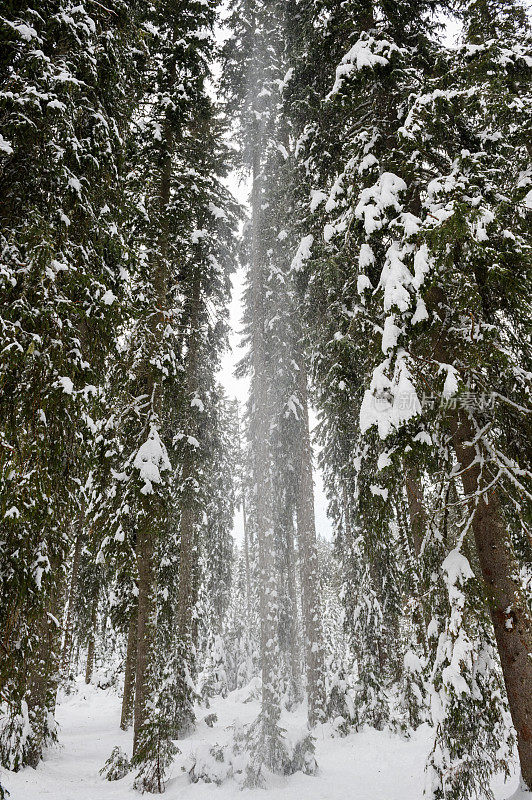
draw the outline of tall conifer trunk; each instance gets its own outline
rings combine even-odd
[[[250,563],[250,556],[249,535],[244,488],[242,488],[242,512],[243,518],[244,540],[245,577],[246,599],[246,607],[249,616],[251,609],[251,586]]]
[[[321,623],[320,581],[316,542],[312,464],[308,407],[307,373],[300,358],[298,377],[298,386],[302,409],[302,415],[297,506],[297,531],[300,562],[305,655],[308,703],[308,721],[311,728],[324,719],[325,699],[324,664],[324,649]]]
[[[183,506],[181,510],[179,555],[179,577],[177,614],[179,637],[185,646],[189,645],[192,634],[192,617],[195,600],[195,528],[197,520],[197,507],[194,480],[194,451],[192,445],[187,445],[181,479],[183,486]],[[192,398],[197,390],[198,352],[198,313],[200,305],[200,275],[196,273],[193,284],[190,308],[189,334],[186,367],[187,398]]]
[[[156,637],[156,591],[157,575],[154,561],[159,533],[157,520],[160,502],[151,495],[145,495],[145,518],[138,530],[136,551],[138,575],[137,648],[135,685],[135,699],[133,756],[138,754],[141,732],[147,716],[147,704],[149,697],[149,671],[155,657]],[[159,217],[159,239],[153,263],[153,280],[155,307],[149,317],[148,326],[153,348],[157,350],[163,341],[167,306],[168,270],[167,260],[168,246],[168,207],[170,200],[174,138],[169,124],[166,120],[163,131],[158,207]],[[161,410],[162,400],[162,386],[153,366],[148,363],[142,365],[147,374],[147,394],[152,400],[152,414],[157,422]],[[175,63],[169,87],[175,82]]]
[[[423,487],[416,469],[404,463],[405,473],[405,486],[407,501],[409,525],[415,558],[412,565],[416,575],[416,581],[414,593],[419,595],[415,598],[418,604],[414,613],[414,622],[416,627],[418,642],[426,652],[427,646],[426,631],[431,618],[431,612],[428,602],[428,585],[425,579],[421,554],[423,543],[427,530],[427,516],[424,504]]]
[[[138,595],[136,662],[135,685],[133,756],[137,754],[141,740],[141,732],[147,716],[146,704],[149,697],[149,670],[154,654],[156,631],[156,578],[154,560],[154,543],[157,533],[150,519],[146,519],[144,523],[137,532],[137,545]]]
[[[293,511],[291,506],[290,511],[290,522],[285,526],[286,544],[286,574],[288,601],[289,624],[288,628],[290,665],[290,678],[292,685],[292,695],[296,702],[300,702],[302,695],[301,687],[300,644],[298,614],[298,606],[296,572],[296,557],[294,545],[294,536]]]
[[[266,766],[274,771],[278,770],[278,723],[280,716],[280,704],[277,669],[279,655],[278,634],[278,592],[276,568],[274,530],[272,515],[272,490],[270,470],[270,414],[268,386],[268,368],[265,344],[264,276],[261,227],[261,209],[263,193],[263,177],[261,171],[261,154],[263,143],[262,121],[260,111],[256,111],[259,121],[254,122],[252,162],[252,239],[251,248],[252,362],[253,366],[251,431],[253,455],[253,471],[256,496],[255,503],[258,565],[259,571],[259,604],[261,624],[260,648],[262,679],[262,700],[261,717],[263,748],[261,759]],[[259,85],[258,76],[252,81],[252,91]]]
[[[419,477],[413,469],[405,466],[405,483],[408,506],[409,516],[415,555],[419,557],[426,532],[426,526],[427,522],[423,502],[423,490]]]
[[[124,682],[120,726],[122,730],[127,730],[131,725],[133,718],[133,713],[135,682],[135,674],[137,650],[137,609],[135,608],[132,612],[129,625],[125,666]]]
[[[91,614],[89,635],[88,644],[85,677],[85,684],[91,684],[94,665],[95,647],[95,642],[97,618],[98,598],[97,594],[93,599]]]
[[[71,576],[68,594],[64,638],[61,662],[61,672],[64,677],[68,677],[70,666],[72,652],[73,634],[73,618],[74,602],[76,594],[79,563],[81,554],[82,538],[78,529],[76,538],[71,570]]]

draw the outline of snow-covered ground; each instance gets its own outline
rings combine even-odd
[[[390,733],[368,729],[344,738],[333,738],[326,727],[318,733],[316,744],[319,775],[307,776],[300,773],[289,777],[272,779],[267,788],[241,791],[236,782],[230,781],[219,787],[212,784],[190,782],[188,776],[192,753],[209,745],[228,741],[233,721],[250,722],[257,713],[257,701],[245,702],[244,692],[233,692],[226,700],[216,699],[208,710],[198,710],[200,721],[193,736],[179,742],[181,754],[177,757],[165,796],[170,800],[235,800],[243,798],[266,800],[422,800],[423,769],[431,732],[424,725],[409,741]],[[11,800],[131,800],[140,795],[132,789],[133,774],[115,782],[107,782],[97,774],[116,744],[131,754],[132,734],[119,730],[120,702],[116,692],[78,684],[78,691],[62,699],[57,715],[60,726],[60,746],[51,749],[37,770],[27,769],[17,774],[2,772],[2,779],[11,794]],[[516,777],[505,784],[501,778],[495,778],[493,785],[497,800],[508,798],[518,789]],[[202,720],[210,712],[219,716],[212,729]],[[304,721],[292,714],[290,723],[297,727]],[[513,799],[526,796],[517,793]]]

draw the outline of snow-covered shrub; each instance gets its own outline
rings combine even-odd
[[[404,653],[402,674],[391,717],[402,734],[407,736],[412,731],[417,729],[421,723],[428,721],[429,711],[425,686],[424,665],[415,650],[410,648]]]
[[[212,640],[203,669],[199,676],[196,691],[208,708],[210,699],[216,696],[227,697],[229,690],[226,663],[225,649],[223,640],[221,636],[215,635]]]
[[[45,747],[57,742],[57,724],[53,715],[49,710],[45,709],[44,714],[37,714],[28,708],[27,702],[24,698],[17,707],[14,703],[10,709],[5,703],[0,706],[0,765],[7,769],[16,772],[27,764],[33,763],[33,754],[40,747]]]
[[[115,746],[112,751],[104,766],[99,772],[107,781],[114,781],[122,779],[125,775],[129,773],[131,769],[131,765],[126,753],[118,746]]]
[[[0,707],[0,764],[5,768],[17,772],[23,762],[23,757],[25,745],[31,729],[28,712],[28,708],[26,702],[22,701],[19,713],[10,713],[6,703]]]
[[[192,757],[192,764],[189,770],[189,777],[192,782],[214,783],[220,785],[230,779],[234,779],[242,788],[248,788],[266,785],[269,771],[264,765],[260,756],[262,728],[256,721],[250,725],[235,727],[232,740],[224,746],[218,744],[197,748]],[[316,773],[317,769],[313,736],[306,731],[301,735],[296,735],[290,740],[283,736],[278,743],[278,772],[285,775],[290,775],[300,771],[308,775]]]

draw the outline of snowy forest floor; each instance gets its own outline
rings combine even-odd
[[[176,758],[165,795],[168,800],[247,800],[354,800],[421,800],[423,792],[424,764],[430,741],[430,730],[424,725],[409,740],[385,731],[379,732],[369,728],[343,738],[333,737],[327,725],[317,734],[316,755],[320,770],[317,776],[294,775],[272,779],[266,789],[245,790],[244,795],[234,781],[228,781],[219,787],[212,784],[190,782],[188,776],[192,754],[211,745],[228,741],[234,720],[240,723],[253,720],[258,712],[258,701],[245,702],[246,690],[230,693],[228,699],[214,698],[209,709],[198,708],[198,725],[193,735],[179,742],[180,753]],[[59,745],[49,750],[43,763],[35,770],[28,768],[17,774],[1,774],[13,800],[123,800],[141,796],[132,788],[133,774],[119,781],[107,782],[98,774],[114,746],[118,745],[130,755],[132,746],[132,733],[119,730],[120,698],[113,689],[104,690],[80,683],[72,694],[62,697],[58,707]],[[491,784],[497,800],[525,798],[517,789],[517,777],[506,782],[498,775]],[[287,730],[302,728],[304,723],[303,710],[282,719]],[[219,718],[211,729],[204,721],[204,717],[214,712]]]

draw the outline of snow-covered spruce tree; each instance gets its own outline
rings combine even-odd
[[[296,201],[298,173],[294,138],[286,90],[292,79],[293,67],[289,67],[281,86],[283,107],[276,133],[277,146],[271,150],[264,168],[268,178],[264,194],[263,229],[268,232],[266,247],[268,270],[267,294],[268,300],[267,338],[275,377],[273,394],[272,455],[275,503],[278,508],[278,528],[279,575],[287,588],[285,601],[288,614],[294,618],[285,627],[285,633],[291,642],[290,651],[292,679],[297,684],[299,670],[296,567],[300,585],[302,638],[308,705],[308,720],[310,728],[324,718],[324,657],[321,625],[320,590],[314,510],[312,458],[309,424],[308,372],[307,353],[298,287],[300,250],[296,250],[298,226],[291,221],[297,208]],[[292,64],[289,52],[285,64]]]
[[[344,623],[345,607],[341,598],[342,583],[341,564],[334,554],[333,546],[324,540],[319,540],[318,554],[323,601],[323,631],[325,658],[326,719],[330,720],[336,732],[342,736],[346,735],[356,723],[355,709],[356,671],[352,649],[346,635]]]
[[[355,342],[345,336],[351,322],[344,298],[350,287],[350,267],[344,258],[333,261],[334,243],[323,244],[321,205],[328,195],[322,190],[335,186],[339,194],[343,191],[340,184],[336,186],[343,149],[347,161],[348,132],[352,127],[357,112],[346,103],[322,102],[335,80],[336,65],[351,41],[355,45],[360,31],[374,24],[372,3],[315,4],[303,36],[297,44],[294,74],[288,86],[289,106],[297,141],[295,152],[301,162],[295,209],[302,238],[294,260],[300,291],[306,293],[308,335],[312,358],[316,405],[322,411],[319,432],[322,448],[321,461],[326,473],[326,489],[331,501],[331,513],[336,519],[340,539],[347,515],[352,538],[357,516],[364,517],[357,504],[358,421],[354,411],[362,383],[361,365]],[[372,540],[375,528],[369,518],[364,525],[367,535],[366,554],[372,554],[373,566],[371,580],[379,583],[378,592],[369,593],[379,605],[391,603],[395,611],[384,618],[388,624],[386,634],[393,639],[397,634],[398,596],[393,580],[382,582]],[[367,113],[369,102],[363,89],[359,94],[370,128],[372,120],[378,120],[382,110],[375,101],[371,119]],[[349,542],[347,547],[338,544],[338,553],[345,562],[345,574],[357,575],[347,563],[352,549]],[[314,259],[319,253],[329,260],[316,270]],[[381,656],[397,652],[397,647],[384,647],[380,643]],[[368,642],[377,632],[370,625],[363,640]],[[355,586],[346,587],[344,597],[353,598]],[[354,618],[352,606],[346,616],[346,625]],[[317,74],[312,66],[317,60],[322,67]],[[309,220],[309,195],[311,211],[318,212]],[[351,505],[349,509],[342,508],[346,501]],[[375,641],[374,652],[380,649]],[[354,644],[359,638],[350,637]],[[388,522],[380,521],[386,529]]]
[[[114,4],[114,10],[57,2],[38,2],[30,6],[6,6],[2,13],[2,53],[0,64],[2,133],[0,157],[0,178],[2,198],[1,271],[3,356],[1,366],[1,518],[0,550],[2,554],[0,614],[5,646],[0,663],[3,720],[0,749],[2,763],[12,769],[38,762],[46,742],[52,738],[65,575],[64,564],[74,541],[79,488],[87,476],[87,450],[92,434],[90,404],[106,352],[113,347],[116,323],[120,318],[125,247],[116,226],[121,214],[121,170],[125,127],[131,111],[129,86],[135,74],[136,5]]]
[[[233,5],[233,35],[225,49],[224,87],[229,109],[239,115],[242,163],[252,174],[252,219],[247,234],[248,260],[250,265],[247,313],[251,390],[248,420],[255,490],[250,517],[256,538],[260,587],[267,573],[272,584],[261,588],[262,639],[263,699],[262,727],[273,744],[259,748],[266,764],[278,746],[273,741],[279,738],[271,722],[279,713],[272,710],[280,690],[275,685],[278,678],[273,673],[279,659],[288,706],[299,699],[300,652],[298,624],[295,532],[300,566],[310,726],[323,716],[323,654],[316,568],[315,540],[305,364],[302,355],[302,337],[297,304],[290,269],[295,242],[291,221],[292,204],[291,157],[293,143],[288,116],[284,107],[284,91],[290,78],[289,30],[297,3],[273,3],[264,4],[244,3]],[[277,659],[265,649],[280,647],[283,658]],[[276,630],[268,631],[269,620],[275,624]]]
[[[262,218],[266,268],[267,324],[265,334],[266,345],[273,370],[271,442],[274,505],[276,509],[275,532],[282,611],[279,620],[280,642],[285,652],[288,685],[292,687],[292,700],[299,699],[300,654],[297,592],[300,585],[303,655],[306,668],[309,725],[313,727],[323,716],[324,699],[323,654],[314,515],[312,460],[308,415],[307,369],[296,282],[293,278],[292,259],[296,240],[290,220],[294,209],[293,198],[294,165],[293,142],[286,110],[282,108],[275,133],[276,147],[271,147],[263,167],[268,180],[264,190]],[[289,83],[291,72],[287,70],[285,84]],[[284,91],[279,100],[284,103]]]
[[[262,215],[264,202],[264,166],[271,130],[275,125],[279,91],[276,80],[282,80],[282,35],[283,15],[280,2],[259,3],[254,0],[238,0],[230,5],[229,25],[232,33],[224,49],[223,87],[229,113],[238,117],[242,165],[252,175],[251,219],[248,231],[248,288],[246,297],[248,332],[250,347],[251,388],[249,406],[249,430],[254,488],[253,506],[258,562],[259,597],[261,633],[262,706],[259,717],[247,735],[250,754],[248,782],[253,785],[261,782],[263,769],[278,772],[284,772],[287,756],[279,725],[280,709],[278,616],[278,581],[276,569],[270,439],[272,416],[268,355],[266,348],[266,328],[268,320],[265,294],[267,279]]]
[[[164,789],[164,775],[173,751],[171,740],[184,733],[193,722],[192,699],[196,626],[194,610],[199,583],[200,528],[205,524],[210,498],[208,482],[216,476],[209,451],[220,436],[220,393],[213,380],[225,334],[225,309],[235,206],[219,182],[225,168],[213,107],[204,90],[212,48],[213,7],[200,3],[161,3],[152,9],[146,25],[149,54],[145,77],[145,94],[138,111],[136,148],[128,189],[136,210],[130,221],[130,238],[135,250],[134,298],[136,319],[126,332],[126,345],[111,382],[116,395],[106,437],[115,443],[107,452],[113,464],[113,480],[106,496],[113,522],[114,538],[102,541],[102,553],[123,543],[125,558],[131,542],[136,550],[137,618],[134,757],[131,766],[138,768],[137,787],[154,791]],[[127,528],[133,523],[132,538]]]
[[[519,436],[511,442],[508,430],[519,426],[525,403],[523,373],[528,357],[523,350],[526,273],[530,259],[523,238],[526,210],[526,153],[515,93],[526,88],[528,66],[523,55],[526,36],[519,7],[471,3],[464,8],[466,43],[461,63],[440,51],[439,60],[430,58],[431,44],[422,38],[423,28],[406,19],[401,30],[384,16],[383,23],[394,36],[385,43],[365,33],[340,66],[332,97],[347,90],[355,100],[372,95],[363,73],[393,78],[396,86],[383,82],[383,97],[394,103],[394,115],[380,115],[383,126],[363,124],[351,139],[346,172],[334,186],[325,209],[333,214],[324,235],[352,266],[352,290],[344,297],[351,334],[357,333],[365,392],[359,403],[361,432],[365,434],[360,473],[366,476],[380,467],[379,481],[369,486],[377,498],[366,510],[382,506],[383,519],[390,513],[391,489],[404,479],[404,455],[428,467],[427,446],[436,445],[430,456],[450,460],[449,446],[455,454],[468,508],[487,602],[491,612],[526,783],[530,748],[525,732],[531,668],[524,655],[530,638],[529,614],[513,560],[511,536],[522,520],[522,506],[511,505],[515,491],[525,492],[526,460]],[[454,785],[455,796],[485,784],[485,776],[494,763],[490,733],[479,720],[477,734],[464,736],[455,717],[454,743],[460,742],[469,759],[469,785]],[[481,658],[482,643],[456,662],[467,685],[474,686],[473,670]],[[454,403],[421,406],[415,386]],[[483,19],[499,29],[488,46],[477,43]],[[496,387],[497,397],[494,410],[482,404],[480,396]],[[432,779],[430,791],[444,792],[445,766],[440,762],[439,784]],[[501,719],[502,707],[495,696],[489,728]],[[487,750],[473,750],[471,741],[484,740]],[[482,693],[470,689],[472,698],[482,707]],[[409,6],[399,3],[395,7],[396,18]],[[518,282],[508,283],[509,269]]]
[[[524,784],[531,788],[532,754],[530,736],[532,670],[525,654],[531,645],[531,618],[524,585],[520,582],[518,560],[523,553],[519,530],[526,526],[526,506],[529,499],[530,465],[523,438],[514,431],[525,431],[527,392],[522,374],[530,365],[530,353],[525,344],[529,305],[530,250],[525,241],[529,213],[527,168],[530,161],[529,144],[523,136],[523,101],[530,104],[530,32],[522,6],[516,3],[479,2],[463,4],[464,42],[459,56],[451,53],[452,79],[440,78],[413,104],[403,132],[413,150],[436,134],[433,125],[446,127],[446,143],[428,158],[422,174],[420,220],[414,247],[426,257],[426,273],[416,293],[427,309],[428,321],[422,325],[419,335],[429,327],[432,350],[426,362],[415,360],[417,374],[435,394],[453,398],[450,408],[438,410],[449,442],[462,471],[461,478],[473,534],[484,596],[490,611],[518,747]],[[409,325],[405,330],[407,348],[416,360],[428,357],[426,348]],[[442,387],[440,375],[446,376]]]

